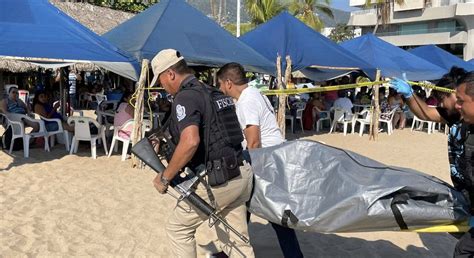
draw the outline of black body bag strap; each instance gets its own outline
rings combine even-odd
[[[282,216],[281,223],[283,226],[288,227],[288,220],[290,220],[292,224],[296,224],[299,220],[292,212],[291,210],[284,210],[284,212]]]
[[[401,230],[407,230],[408,227],[398,206],[398,204],[408,204],[408,199],[416,200],[420,200],[425,201],[431,203],[436,203],[440,196],[436,194],[427,195],[426,193],[422,192],[398,192],[398,191],[390,195],[393,197],[391,202],[390,207],[397,223]]]

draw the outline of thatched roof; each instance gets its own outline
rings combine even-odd
[[[50,2],[68,15],[94,32],[101,35],[134,16],[134,14],[110,9],[111,8],[100,7],[85,3],[58,2],[60,0],[50,0]],[[4,60],[0,59],[0,71],[21,72],[37,71],[38,66],[25,62],[13,60]],[[99,69],[98,67],[92,64],[76,64],[76,68],[81,71],[90,71]]]
[[[104,7],[100,7],[86,3],[81,3],[61,2],[58,0],[50,0],[51,3],[60,9],[68,15],[94,32],[101,35],[134,16],[134,14],[121,11],[119,11]]]
[[[20,73],[32,71],[36,71],[38,67],[35,65],[26,62],[13,60],[1,59],[0,60],[0,72],[3,71],[8,71],[18,73]]]

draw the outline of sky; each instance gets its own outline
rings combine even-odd
[[[339,9],[346,11],[350,11],[356,9],[349,6],[349,0],[332,0],[331,6],[334,8]]]

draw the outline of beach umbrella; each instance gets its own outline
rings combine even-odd
[[[370,33],[344,42],[340,44],[344,48],[353,53],[357,53],[357,55],[374,66],[381,71],[381,75],[385,77],[400,77],[401,79],[403,73],[406,73],[407,79],[414,81],[433,80],[441,78],[447,71],[447,70],[406,51],[383,40]]]
[[[133,80],[138,78],[136,70],[137,63],[135,59],[125,52],[119,49],[107,40],[101,37],[79,23],[45,0],[2,0],[0,11],[0,59],[10,59],[31,62],[47,68],[54,68],[66,66],[76,63],[91,63]]]
[[[440,48],[435,45],[428,45],[419,47],[409,50],[409,52],[432,63],[437,65],[447,70],[451,70],[451,67],[455,66],[463,68],[468,71],[474,71],[474,64],[468,62]]]
[[[291,59],[292,71],[297,71],[309,67],[323,70],[327,69],[340,70],[340,74],[344,74],[349,70],[362,70],[372,77],[375,75],[375,68],[371,65],[357,57],[355,53],[351,53],[306,25],[286,11],[278,15],[272,19],[240,37],[243,42],[250,46],[269,60],[276,61],[278,55],[282,56],[282,63],[283,71],[286,66],[285,56],[289,55]],[[312,72],[318,72],[316,69]],[[335,77],[335,75],[330,76]]]
[[[274,74],[275,70],[274,64],[240,41],[210,18],[182,0],[163,0],[147,9],[143,12],[126,21],[103,35],[107,39],[122,49],[130,53],[139,60],[146,59],[151,60],[160,50],[171,48],[178,50],[185,58],[188,64],[212,67],[219,67],[230,62],[237,62],[243,65],[248,71],[262,72]]]

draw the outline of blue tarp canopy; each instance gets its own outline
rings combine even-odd
[[[230,62],[237,62],[241,64],[249,71],[275,73],[275,65],[239,40],[202,13],[182,0],[163,0],[103,35],[106,38],[122,49],[130,53],[139,60],[146,59],[150,60],[161,50],[171,48],[178,50],[189,64],[213,67],[218,67]]]
[[[473,59],[471,59],[467,62],[474,65],[474,57]]]
[[[433,80],[440,79],[448,71],[440,67],[414,55],[400,48],[378,38],[372,34],[369,33],[357,38],[341,43],[341,46],[357,55],[380,70],[383,77],[402,77],[402,73],[406,73],[407,79],[414,81]]]
[[[360,59],[355,55],[346,50],[306,25],[290,14],[285,11],[252,31],[245,34],[240,39],[268,59],[275,62],[279,54],[282,58],[283,69],[286,65],[285,56],[290,55],[292,64],[292,71],[296,71],[309,67],[323,69],[329,68],[350,70],[361,69],[370,76],[374,78],[375,71],[374,67]]]
[[[0,4],[0,58],[19,60],[33,62],[38,65],[54,63],[53,66],[67,66],[74,63],[92,63],[128,78],[136,80],[137,76],[134,66],[138,64],[133,58],[82,25],[45,0],[2,0]]]
[[[468,62],[467,62],[460,58],[434,45],[428,45],[419,47],[409,50],[409,52],[432,63],[437,65],[449,71],[453,66],[455,66],[463,68],[468,71],[474,71],[474,65]]]
[[[309,68],[305,68],[295,72],[293,72],[293,77],[298,77],[302,75],[306,78],[310,79],[316,82],[321,82],[335,79],[340,77],[351,73],[355,71],[353,70],[337,70],[327,69]],[[295,76],[295,73],[298,75],[298,76]]]

